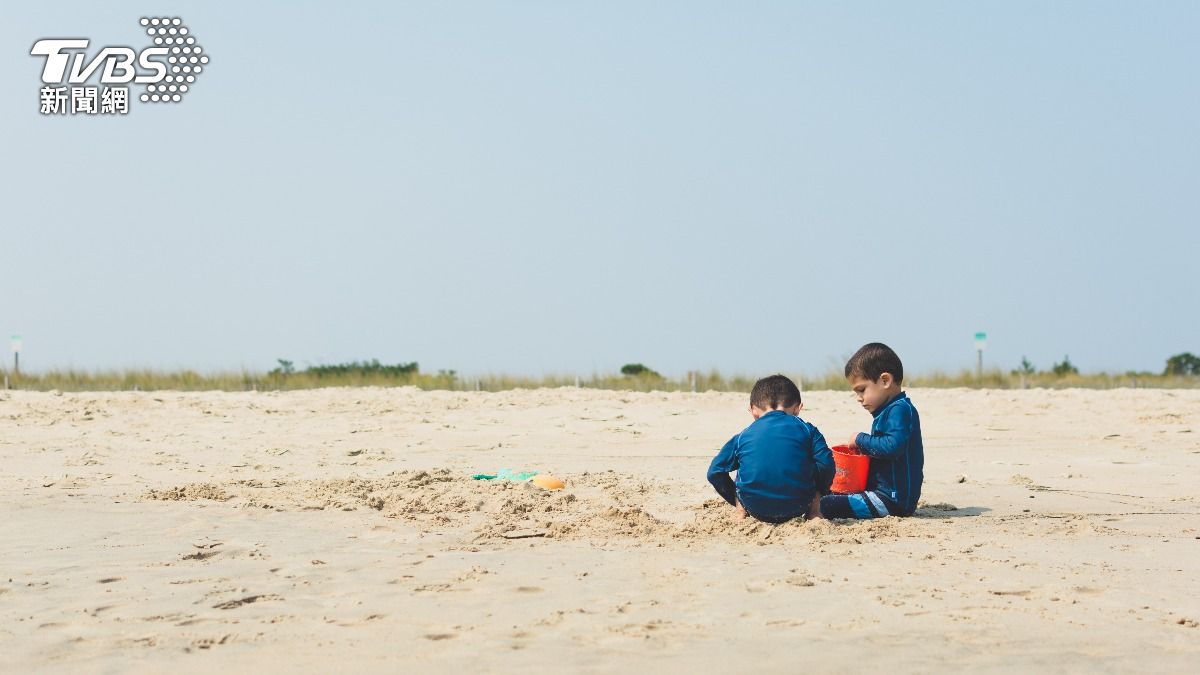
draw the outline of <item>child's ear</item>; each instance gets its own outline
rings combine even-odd
[[[886,389],[890,387],[894,382],[894,377],[889,373],[885,372],[880,375],[879,382],[882,387]]]

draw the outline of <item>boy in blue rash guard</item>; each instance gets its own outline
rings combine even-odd
[[[900,516],[912,515],[919,499],[923,480],[923,446],[919,416],[916,409],[901,388],[903,369],[900,359],[893,350],[881,343],[870,343],[859,349],[845,365],[845,375],[859,402],[874,417],[870,433],[859,433],[849,442],[871,458],[865,492],[846,495],[827,495],[820,500],[820,514],[827,518],[853,518],[866,519],[891,515]]]
[[[799,389],[790,379],[781,374],[758,380],[752,391],[749,410],[755,421],[726,444],[712,461],[708,473],[708,480],[722,497],[736,508],[735,517],[744,518],[747,513],[764,522],[780,523],[792,518],[816,514],[821,494],[828,492],[834,473],[832,454],[822,434],[812,425],[796,416],[802,407]],[[728,474],[737,470],[736,483]]]

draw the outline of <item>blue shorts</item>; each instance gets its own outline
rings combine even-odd
[[[878,492],[870,491],[844,495],[826,495],[820,499],[820,510],[823,517],[828,518],[844,518],[869,519],[894,515],[905,515],[900,507],[888,497]]]
[[[797,518],[803,518],[809,515],[807,508],[799,512],[782,514],[776,513],[773,514],[759,513],[749,510],[739,493],[738,498],[738,502],[749,515],[760,521],[773,524],[779,524]],[[810,497],[809,502],[812,502]]]

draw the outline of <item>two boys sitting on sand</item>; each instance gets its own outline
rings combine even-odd
[[[779,374],[759,380],[751,391],[750,412],[755,421],[726,444],[711,463],[707,477],[718,493],[737,509],[737,517],[749,515],[766,522],[779,523],[795,517],[864,518],[912,515],[920,495],[923,478],[923,447],[918,412],[902,390],[903,367],[895,352],[881,343],[866,344],[846,363],[845,375],[860,404],[874,417],[870,433],[858,433],[849,444],[872,458],[865,491],[848,495],[828,494],[834,475],[833,455],[819,429],[796,416],[802,408],[800,393],[793,381]],[[736,483],[728,474],[737,470]]]

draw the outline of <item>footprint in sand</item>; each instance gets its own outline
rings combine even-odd
[[[375,613],[366,616],[359,620],[350,620],[337,622],[336,625],[344,627],[352,627],[364,625],[368,623],[382,619],[387,615]]]
[[[805,620],[795,619],[779,619],[777,620],[771,620],[766,622],[765,625],[769,627],[778,627],[787,628],[804,626],[807,622]]]
[[[210,649],[214,646],[226,644],[233,636],[232,634],[226,634],[218,638],[202,638],[192,641],[191,646],[199,649]]]
[[[236,608],[248,604],[265,601],[280,600],[285,599],[280,596],[272,594],[261,594],[259,595],[253,595],[233,600],[222,602],[212,606],[213,608],[226,610]]]
[[[146,637],[121,639],[116,642],[117,646],[122,648],[133,647],[152,647],[157,646],[158,640],[156,636],[144,636]]]

